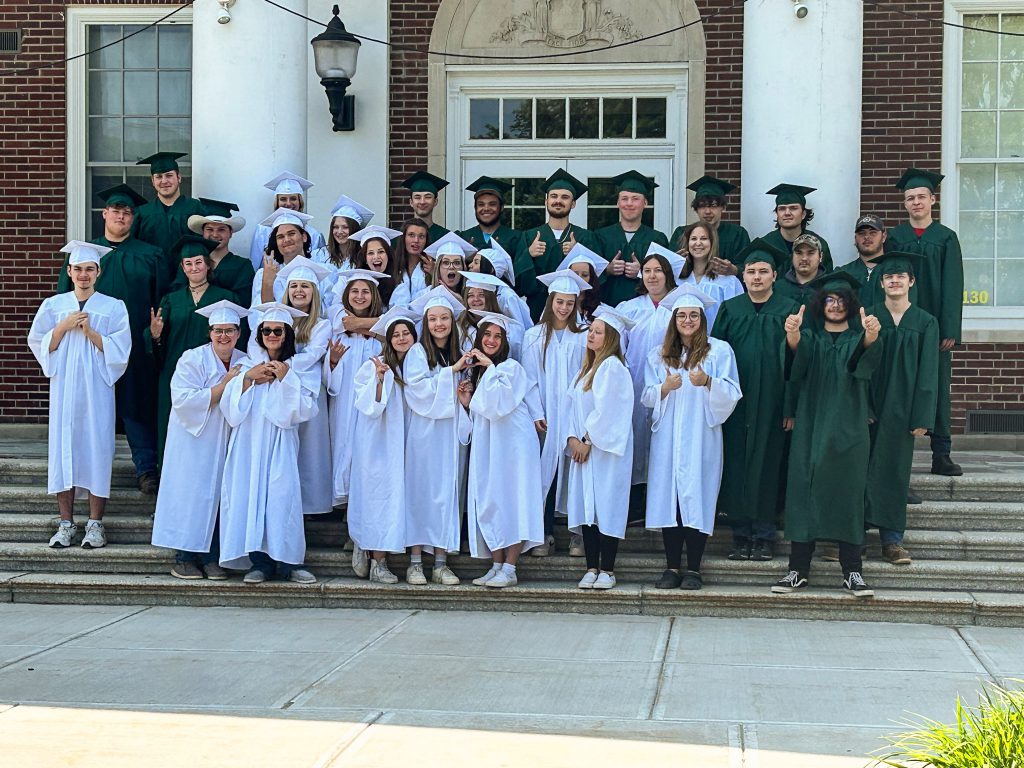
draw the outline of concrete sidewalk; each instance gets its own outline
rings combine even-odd
[[[216,766],[220,768],[348,768],[356,766],[566,766],[659,766],[791,768],[862,767],[909,713],[950,721],[957,692],[973,705],[984,682],[1024,677],[1024,630],[784,620],[352,610],[67,606],[2,604],[0,616],[0,768]]]

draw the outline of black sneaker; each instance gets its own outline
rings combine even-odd
[[[907,505],[919,505],[923,503],[923,499],[918,495],[911,489],[908,489],[907,496]]]
[[[843,579],[843,585],[846,590],[857,597],[874,597],[874,590],[869,587],[865,582],[860,572],[852,571]]]
[[[774,557],[774,542],[766,539],[754,539],[750,553],[750,560],[761,561],[771,561]]]
[[[931,474],[947,476],[959,476],[963,475],[963,471],[960,465],[954,463],[947,453],[946,455],[933,456],[931,470]]]
[[[797,571],[790,570],[788,574],[776,583],[771,589],[772,592],[778,594],[787,594],[808,587],[808,580]]]
[[[656,581],[655,587],[659,589],[675,589],[679,587],[682,582],[682,578],[679,573],[676,572],[669,569],[666,569],[657,583]]]
[[[681,589],[690,590],[699,590],[703,587],[702,575],[698,572],[688,570],[683,574],[680,586]]]
[[[751,539],[744,537],[735,537],[732,550],[728,555],[728,560],[739,561],[751,560]]]

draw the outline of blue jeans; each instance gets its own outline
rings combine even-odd
[[[130,448],[137,477],[157,469],[156,432],[153,425],[127,418],[122,418],[126,438]]]
[[[273,560],[269,555],[261,551],[248,553],[253,569],[261,570],[269,580],[275,576],[282,580],[287,580],[290,576],[293,570],[306,567],[302,564],[294,565]]]
[[[750,520],[752,521],[739,521],[731,524],[734,539],[743,538],[774,541],[776,533],[776,525],[771,522]]]
[[[892,530],[879,527],[880,541],[882,545],[896,544],[901,545],[903,542],[904,532]]]
[[[192,562],[202,566],[218,563],[220,551],[219,544],[219,520],[218,518],[213,532],[210,549],[207,553],[176,550],[175,563],[185,563]]]

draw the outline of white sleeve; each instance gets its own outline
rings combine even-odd
[[[188,433],[198,438],[204,430],[210,416],[212,395],[211,388],[206,385],[206,378],[201,363],[201,357],[188,352],[179,359],[170,383],[171,401],[172,409]]]
[[[51,300],[45,300],[39,308],[33,320],[28,336],[28,345],[40,366],[45,377],[52,378],[60,374],[63,370],[66,359],[66,343],[59,344],[57,349],[51,352],[49,348],[58,321],[56,315],[52,310],[52,304]]]
[[[131,332],[127,310],[123,301],[117,300],[115,309],[109,318],[110,326],[109,333],[103,337],[103,349],[100,353],[103,358],[102,376],[107,385],[113,387],[125,372],[127,368],[132,347]]]
[[[703,366],[705,373],[712,377],[711,387],[705,399],[705,415],[707,426],[714,427],[723,424],[733,412],[742,395],[734,352],[727,342],[722,341],[713,346]],[[689,382],[684,382],[684,387]]]
[[[498,365],[491,365],[480,378],[474,391],[470,409],[473,414],[492,420],[503,418],[513,412],[532,390],[536,398],[536,387],[519,364],[510,359]]]
[[[389,369],[385,374],[381,392],[380,400],[376,399],[377,380],[376,367],[373,360],[366,360],[356,372],[353,385],[354,389],[354,405],[356,409],[365,415],[374,418],[378,418],[385,412],[389,397],[393,388],[396,384],[393,372]]]
[[[625,367],[613,357],[601,364],[595,374],[591,391],[594,398],[594,410],[586,416],[583,430],[590,438],[595,447],[608,453],[618,456],[624,455],[632,433],[633,387],[632,379]]]
[[[421,345],[415,345],[408,353],[403,364],[403,373],[406,383],[405,391],[406,403],[414,413],[429,419],[445,419],[455,417],[459,406],[456,395],[456,375],[451,367],[444,367],[433,377],[428,366],[425,351]]]

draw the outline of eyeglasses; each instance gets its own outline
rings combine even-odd
[[[226,329],[214,328],[211,329],[211,333],[216,336],[229,336],[234,335],[239,332],[237,328],[230,328]]]
[[[463,266],[463,261],[459,260],[442,259],[440,262],[440,267],[454,267],[458,268]]]
[[[266,337],[273,335],[274,336],[281,336],[285,333],[283,328],[272,328],[262,327],[260,331],[263,336]]]
[[[834,305],[839,306],[846,306],[846,301],[843,297],[826,296],[824,302],[826,306]]]

